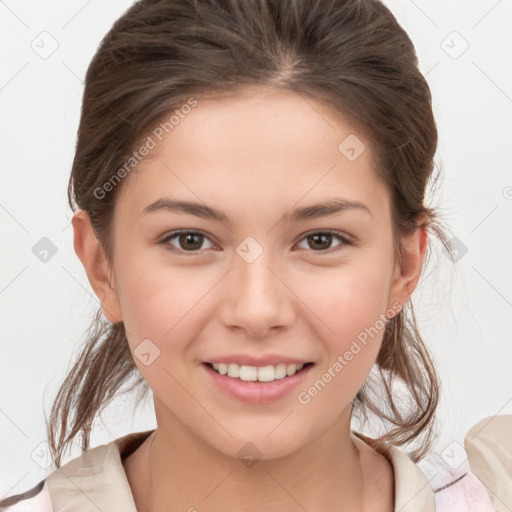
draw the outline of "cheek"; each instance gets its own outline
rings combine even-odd
[[[176,266],[166,265],[160,254],[153,260],[146,255],[131,251],[130,256],[120,257],[116,267],[116,278],[118,282],[118,295],[127,337],[136,364],[141,374],[151,387],[159,388],[162,379],[169,381],[169,372],[178,377],[186,372],[181,362],[185,359],[193,359],[193,340],[197,339],[213,311],[209,310],[208,292],[212,290],[219,279],[218,270],[209,272],[199,271],[197,266]],[[151,364],[143,364],[150,360]]]
[[[346,339],[347,335],[355,336],[362,330],[373,325],[381,313],[386,313],[390,289],[391,271],[391,264],[383,260],[377,261],[360,258],[356,261],[349,261],[337,268],[317,270],[315,274],[308,272],[301,277],[304,301],[311,309],[319,319],[323,320],[333,338]]]
[[[304,276],[303,288],[306,299],[304,301],[314,314],[311,321],[315,324],[314,331],[323,333],[323,341],[329,358],[321,363],[327,369],[341,356],[343,367],[343,378],[354,382],[356,386],[364,381],[378,354],[386,324],[386,314],[388,302],[391,266],[389,262],[360,258],[328,273],[323,270],[323,275],[318,272],[316,276]],[[342,375],[340,370],[336,375]]]
[[[208,291],[204,278],[201,283],[195,282],[189,270],[164,268],[160,265],[152,265],[146,260],[143,266],[134,258],[120,266],[118,294],[127,337],[134,361],[141,375],[156,395],[172,396],[176,405],[185,408],[190,398],[178,384],[185,381],[187,369],[181,363],[187,356],[191,340],[196,338],[201,328],[200,323],[191,321],[204,313],[200,299]]]
[[[305,413],[313,417],[320,415],[328,422],[334,421],[337,415],[349,405],[364,384],[377,357],[382,341],[386,325],[387,295],[389,288],[383,276],[384,269],[377,268],[370,272],[355,267],[349,272],[339,272],[337,277],[325,281],[321,288],[315,287],[316,292],[309,292],[307,302],[315,313],[315,331],[324,333],[322,340],[326,352],[315,375],[304,383],[297,397]]]
[[[125,325],[134,338],[147,337],[161,338],[165,336],[169,336],[187,320],[187,315],[194,314],[194,308],[200,303],[201,299],[214,283],[214,275],[210,281],[208,276],[203,272],[198,272],[197,267],[189,266],[174,266],[166,263],[164,249],[151,249],[152,254],[148,258],[148,250],[132,251],[130,256],[118,258],[116,276],[119,280],[118,295]]]
[[[169,381],[169,376],[165,370],[175,373],[171,362],[179,360],[179,354],[184,351],[192,333],[184,333],[183,328],[192,328],[187,319],[201,295],[199,287],[189,281],[177,269],[164,271],[146,259],[136,257],[137,252],[132,251],[133,257],[119,258],[116,274],[118,296],[127,338],[135,363],[145,381],[153,388],[158,388],[162,381]]]

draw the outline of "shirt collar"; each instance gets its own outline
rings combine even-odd
[[[395,512],[436,512],[435,497],[434,492],[429,482],[421,470],[412,460],[408,455],[393,445],[370,438],[358,432],[352,431],[351,435],[360,439],[389,460],[393,468],[395,485]]]
[[[106,444],[87,450],[80,456],[70,461],[46,477],[54,512],[93,512],[110,511],[137,512],[127,477],[122,462],[122,457],[126,456],[137,448],[154,430],[150,430],[126,435]],[[367,437],[357,432],[352,432],[351,435],[363,441],[387,458],[393,467],[395,484],[395,512],[436,512],[434,493],[422,471],[405,453],[393,446]]]

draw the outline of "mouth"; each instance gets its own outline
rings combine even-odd
[[[255,405],[272,404],[288,398],[294,390],[304,382],[315,363],[311,362],[303,363],[278,363],[274,365],[255,366],[251,365],[240,365],[236,363],[218,361],[212,362],[204,362],[200,365],[205,371],[208,380],[208,386],[213,385],[214,389],[233,399]]]
[[[247,382],[257,382],[268,383],[292,377],[298,374],[305,373],[315,363],[311,362],[300,364],[292,364],[280,363],[276,365],[255,366],[247,365],[241,365],[234,363],[205,362],[204,365],[218,374],[235,380]]]

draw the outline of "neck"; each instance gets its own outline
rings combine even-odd
[[[336,510],[341,512],[362,510],[364,505],[365,487],[369,485],[367,473],[367,457],[360,451],[361,443],[354,444],[350,435],[350,416],[336,423],[330,430],[298,450],[283,457],[269,460],[261,459],[251,464],[225,454],[206,444],[177,421],[159,421],[158,428],[137,451],[125,460],[124,464],[138,511],[155,512],[181,510],[206,510],[210,512],[225,511],[227,502],[230,507],[243,512],[255,512],[265,509],[279,510],[283,512],[302,509],[309,510]]]

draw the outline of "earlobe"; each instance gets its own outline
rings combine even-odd
[[[427,228],[418,225],[416,231],[407,237],[402,238],[402,263],[401,268],[397,268],[397,274],[392,284],[390,295],[390,303],[399,302],[403,307],[415,289],[419,280],[422,270],[427,248],[428,238]]]
[[[104,316],[112,323],[121,321],[122,317],[114,281],[110,276],[108,262],[102,246],[98,240],[90,222],[88,214],[83,209],[79,209],[73,214],[72,222],[74,233],[74,248],[77,255],[85,269],[89,282],[100,302]]]

